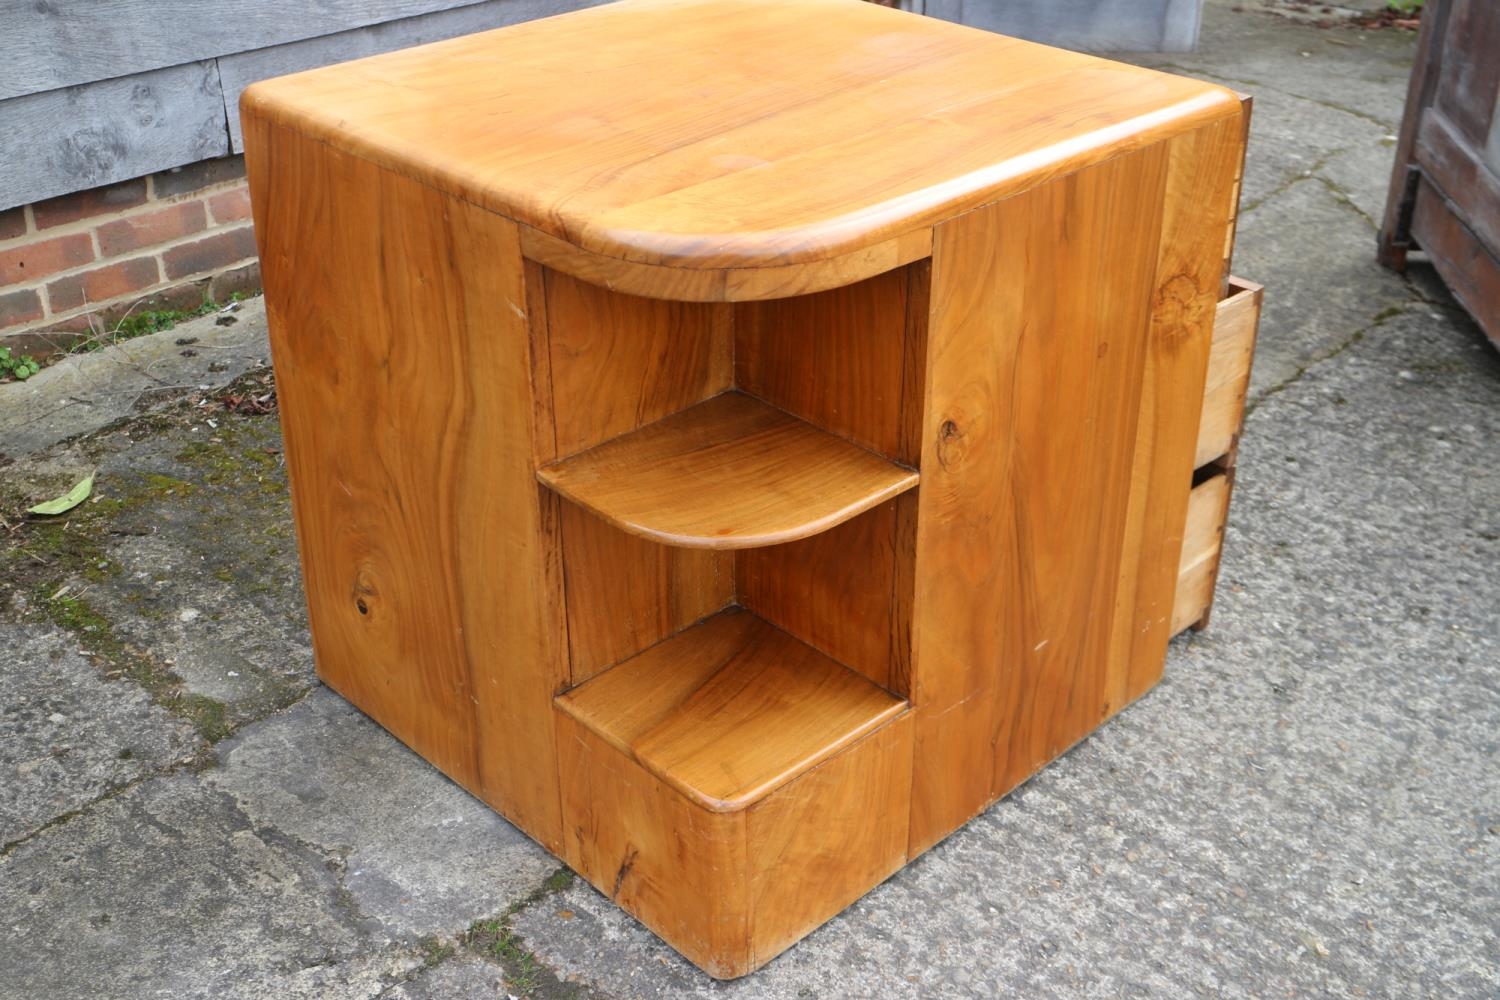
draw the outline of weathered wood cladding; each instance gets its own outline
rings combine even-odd
[[[232,5],[220,0],[129,0],[103,5],[74,0],[45,4],[0,0],[0,163],[0,210],[241,151],[238,99],[241,90],[255,80],[537,18],[601,2],[590,0],[326,0],[312,5],[284,0]]]

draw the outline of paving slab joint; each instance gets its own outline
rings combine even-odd
[[[1333,347],[1298,366],[1292,374],[1267,388],[1254,398],[1248,401],[1245,408],[1245,420],[1249,418],[1263,403],[1296,384],[1312,369],[1333,360],[1358,343],[1369,333],[1383,326],[1398,316],[1403,315],[1412,303],[1389,307],[1379,313],[1367,324],[1353,331]]]
[[[518,915],[530,908],[569,889],[578,878],[571,869],[562,865],[531,892],[512,903],[496,916],[475,921],[458,939],[464,950],[500,965],[504,972],[508,988],[521,1000],[609,1000],[607,995],[579,984],[565,981],[531,951],[513,929],[513,922]]]

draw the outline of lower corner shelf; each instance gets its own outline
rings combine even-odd
[[[721,813],[743,809],[905,712],[908,704],[860,675],[749,612],[731,607],[656,645],[556,699],[559,709],[706,809]]]

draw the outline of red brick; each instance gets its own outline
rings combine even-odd
[[[94,259],[93,245],[88,233],[78,233],[20,245],[0,252],[0,287],[33,282],[59,271],[83,265]]]
[[[160,279],[156,259],[149,257],[140,257],[103,266],[49,283],[46,289],[53,313],[74,309],[87,304],[106,302],[147,288],[158,283]]]
[[[101,256],[109,257],[170,241],[205,229],[207,225],[206,212],[202,201],[188,201],[151,212],[132,216],[103,224],[97,228]]]
[[[210,196],[208,202],[215,223],[220,224],[246,220],[251,217],[251,206],[247,187],[242,186],[237,188]]]
[[[196,273],[218,270],[257,256],[252,226],[245,226],[218,233],[200,240],[171,248],[162,254],[168,281]]]
[[[36,203],[32,208],[38,230],[53,227],[95,216],[114,213],[146,202],[146,180],[142,178],[113,185],[81,191]]]
[[[113,328],[126,316],[154,310],[192,310],[203,304],[209,279],[203,278],[137,295],[91,309],[87,312],[50,321],[44,329],[59,334],[96,332]]]
[[[23,207],[17,207],[0,213],[0,240],[10,239],[26,234],[26,222]]]
[[[66,353],[88,338],[88,334],[42,329],[44,330],[32,330],[0,336],[0,346],[9,347],[13,356],[30,356],[39,360]]]
[[[27,290],[0,294],[0,328],[16,326],[33,321],[42,317],[43,313],[40,297],[35,290]]]

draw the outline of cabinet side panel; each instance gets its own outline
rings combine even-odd
[[[911,852],[922,851],[1096,727],[1108,712],[1112,676],[1127,669],[1128,661],[1112,658],[1109,642],[1120,567],[1167,162],[1167,148],[1158,144],[1049,183],[940,226],[935,237],[913,618],[915,739]]]
[[[555,578],[546,550],[540,489],[534,480],[531,376],[522,262],[515,224],[254,117],[246,117],[247,158],[317,668],[328,683],[455,780],[476,793],[545,844],[556,845],[561,832],[550,699],[562,680]]]
[[[1231,224],[1223,208],[1232,201],[1235,174],[1243,154],[1244,131],[1240,120],[1228,119],[1170,139],[1160,238],[1151,284],[1153,295],[1125,539],[1125,557],[1121,562],[1111,659],[1128,661],[1128,670],[1112,674],[1111,712],[1140,696],[1161,678],[1170,629],[1217,306],[1223,243]]]

